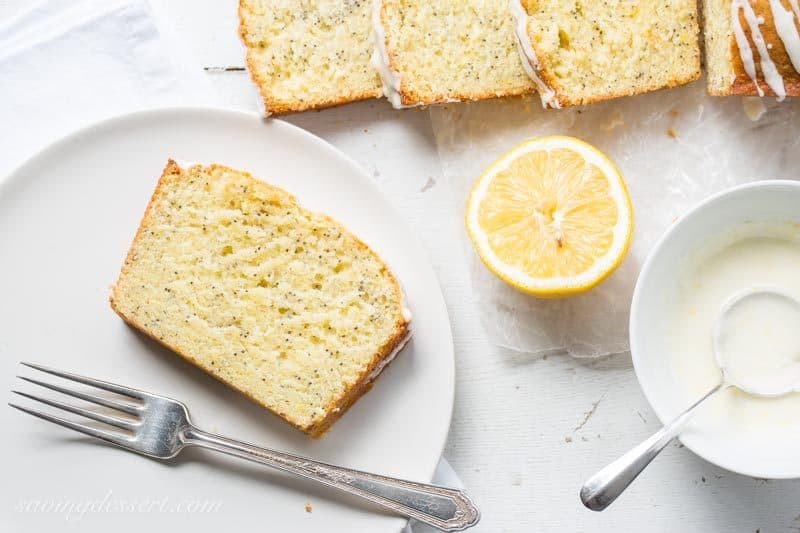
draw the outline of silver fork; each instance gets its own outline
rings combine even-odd
[[[21,411],[149,457],[161,459],[171,459],[187,446],[199,446],[262,464],[312,480],[371,501],[396,513],[430,525],[443,531],[461,531],[476,524],[480,517],[479,511],[468,496],[460,490],[388,477],[324,463],[287,453],[263,448],[200,430],[190,422],[187,407],[181,402],[162,396],[135,389],[30,363],[22,362],[28,367],[69,380],[108,391],[124,397],[126,401],[100,396],[21,376],[24,381],[128,415],[118,417],[19,391],[12,392],[27,398],[110,426],[107,430],[79,423],[68,419],[12,403],[8,405]]]

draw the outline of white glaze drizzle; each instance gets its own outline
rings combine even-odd
[[[795,16],[791,10],[785,9],[779,0],[769,0],[773,16],[774,24],[778,35],[781,40],[793,66],[796,72],[800,72],[800,36],[795,25]],[[795,0],[793,8],[796,8],[797,4]]]
[[[259,113],[262,117],[267,118],[272,114],[268,108],[265,101],[263,97],[259,94],[256,100],[257,109]]]
[[[757,82],[755,67],[752,50],[742,28],[738,18],[738,7],[734,9],[735,3],[732,2],[732,15],[734,21],[733,28],[734,35],[743,65],[745,71],[752,81],[755,86],[759,96],[765,96]]]
[[[377,378],[380,374],[406,345],[410,339],[412,334],[410,328],[405,336],[394,348],[387,357],[383,358],[366,377],[366,381],[370,382]]]
[[[753,52],[748,41],[741,23],[739,12],[742,11],[759,54],[761,70],[766,83],[776,95],[778,101],[782,101],[786,96],[783,80],[769,54],[769,49],[758,26],[764,22],[763,18],[757,16],[748,0],[731,0],[731,18],[734,34],[745,71],[753,82],[760,97],[765,95],[758,83],[754,60]],[[774,0],[769,0],[772,9]]]
[[[371,63],[378,73],[381,80],[383,93],[392,106],[397,109],[413,107],[402,103],[401,86],[401,80],[399,74],[391,69],[388,51],[386,47],[386,33],[381,20],[381,16],[382,0],[373,0],[372,7],[372,24],[375,41],[373,51],[371,58]]]
[[[789,0],[790,4],[792,7],[794,13],[798,20],[800,21],[800,5],[799,5],[797,0]]]
[[[396,110],[422,106],[422,103],[408,104],[402,104],[401,81],[399,73],[391,69],[389,56],[386,46],[386,32],[381,20],[381,14],[382,0],[373,0],[372,7],[372,24],[375,41],[370,63],[378,73],[381,79],[383,94]],[[434,103],[457,103],[462,101],[456,98],[445,98]]]
[[[531,42],[527,30],[528,15],[522,4],[522,0],[509,0],[509,8],[514,20],[514,31],[516,38],[517,46],[523,68],[527,74],[536,86],[544,107],[560,108],[560,104],[556,97],[555,91],[546,84],[538,75],[539,61]]]

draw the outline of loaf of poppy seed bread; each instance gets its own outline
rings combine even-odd
[[[292,195],[240,171],[219,165],[182,167],[170,159],[156,187],[111,294],[111,307],[128,323],[313,437],[319,436],[361,396],[409,337],[409,319],[400,286],[385,264],[371,249],[330,217],[303,209]]]

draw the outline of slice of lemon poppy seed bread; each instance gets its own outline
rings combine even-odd
[[[580,105],[677,86],[698,79],[701,73],[697,0],[606,0],[598,1],[576,0],[510,0],[509,6],[516,20],[516,32],[522,61],[532,79],[536,82],[544,105],[554,107]]]
[[[153,195],[111,294],[111,306],[127,323],[168,347],[187,360],[254,400],[307,434],[318,437],[363,393],[409,337],[409,319],[398,282],[380,258],[354,235],[327,216],[303,209],[290,194],[242,172],[219,165],[182,167],[169,160]]]
[[[513,20],[508,8],[508,0],[436,0],[421,2],[410,0],[373,0],[373,26],[376,46],[372,61],[382,78],[384,94],[395,107],[401,107],[526,94],[535,91],[535,86],[524,71],[519,59],[513,28]]]
[[[258,87],[265,114],[277,114],[328,107],[349,102],[382,96],[379,75],[369,63],[373,47],[370,0],[239,0],[239,32],[246,49],[246,64],[252,78]]]

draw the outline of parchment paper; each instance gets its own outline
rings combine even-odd
[[[455,195],[457,208],[462,214],[470,185],[488,164],[519,142],[530,137],[555,134],[576,136],[597,146],[617,164],[626,180],[634,207],[634,237],[630,251],[619,269],[600,285],[584,295],[554,300],[539,299],[517,292],[493,276],[481,263],[464,233],[465,250],[470,263],[473,288],[486,332],[493,343],[517,351],[539,354],[564,351],[575,357],[598,357],[627,350],[630,300],[637,275],[646,255],[670,223],[695,204],[711,194],[748,181],[777,178],[800,179],[800,101],[763,99],[768,111],[756,122],[747,117],[741,97],[717,98],[706,96],[704,80],[684,87],[577,108],[557,110],[543,109],[537,96],[448,105],[431,108],[433,128],[445,176]]]

